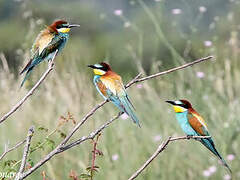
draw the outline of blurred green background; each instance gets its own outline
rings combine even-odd
[[[56,19],[63,18],[73,23],[77,23],[81,25],[80,29],[75,28],[70,33],[70,38],[64,50],[56,59],[56,65],[54,70],[29,100],[14,114],[0,126],[0,154],[6,146],[12,146],[25,137],[29,126],[34,125],[36,129],[32,144],[32,149],[40,143],[45,143],[42,147],[31,153],[28,160],[29,165],[37,162],[61,141],[64,135],[68,133],[74,125],[71,121],[58,128],[59,118],[71,113],[77,122],[95,105],[103,100],[97,93],[92,82],[93,75],[86,65],[104,60],[110,63],[114,71],[121,75],[125,83],[132,79],[139,71],[146,75],[162,71],[199,58],[210,55],[214,55],[214,60],[202,63],[189,68],[132,86],[128,91],[142,125],[141,130],[123,116],[103,132],[98,145],[104,156],[98,157],[96,163],[100,168],[94,179],[103,180],[119,180],[126,179],[132,175],[155,150],[160,143],[169,136],[184,135],[178,125],[172,108],[163,101],[167,100],[185,98],[192,102],[193,106],[207,121],[209,130],[215,141],[216,147],[231,167],[233,172],[233,179],[240,179],[240,161],[239,157],[240,139],[239,101],[240,91],[239,33],[240,0],[213,0],[209,1],[201,0],[128,0],[67,0],[0,0],[0,115],[4,114],[27,93],[47,67],[47,63],[42,63],[34,71],[24,87],[20,89],[20,83],[23,77],[18,75],[20,70],[29,59],[31,46],[39,31]],[[213,155],[199,143],[192,140],[173,143],[144,171],[138,179],[146,180],[169,179],[230,179],[229,175],[225,168],[221,166]],[[80,146],[58,155],[45,164],[26,179],[43,179],[43,172],[47,173],[48,179],[70,179],[69,175],[72,169],[78,174],[86,173],[86,168],[90,165],[92,144],[87,142]],[[86,135],[112,117],[118,111],[112,104],[108,103],[93,116],[77,133],[73,139]],[[17,150],[8,154],[0,163],[0,172],[14,171],[18,170],[23,148]],[[54,130],[53,134],[46,138]]]

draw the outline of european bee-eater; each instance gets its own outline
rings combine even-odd
[[[35,66],[45,60],[52,60],[53,57],[56,52],[58,53],[62,50],[66,43],[69,37],[68,33],[72,27],[79,27],[79,25],[75,24],[70,24],[67,22],[63,20],[56,20],[58,21],[54,21],[51,25],[47,27],[43,30],[40,33],[37,37],[32,47],[31,54],[32,52],[32,57],[20,73],[21,74],[25,72],[26,72],[26,74],[21,84],[21,87],[29,76]]]
[[[120,109],[120,111],[124,112],[129,116],[130,116],[134,123],[136,123],[140,128],[140,124],[139,121],[134,112],[134,108],[131,102],[124,86],[121,78],[117,73],[113,72],[111,68],[107,63],[101,62],[102,63],[92,65],[88,65],[88,67],[92,68],[95,75],[93,80],[94,84],[95,85],[97,90],[102,96],[105,100],[107,99],[109,100]]]
[[[210,136],[209,132],[208,131],[206,123],[202,117],[201,118],[200,114],[195,111],[192,106],[191,103],[186,100],[180,100],[176,101],[166,101],[166,102],[171,104],[173,107],[176,114],[176,118],[182,129],[185,133],[186,135],[191,136]],[[223,165],[228,168],[228,169],[231,173],[231,170],[224,159],[221,156],[218,152],[215,147],[215,145],[211,137],[202,139],[204,138],[196,139],[199,141],[206,147],[215,155],[219,158]]]

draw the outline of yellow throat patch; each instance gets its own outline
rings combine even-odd
[[[185,111],[188,110],[180,106],[176,106],[174,105],[173,107],[175,112],[178,113],[180,113]]]
[[[68,33],[70,30],[70,28],[61,28],[57,30],[60,32],[63,33]]]
[[[97,75],[104,75],[106,72],[100,69],[93,69],[94,74]]]

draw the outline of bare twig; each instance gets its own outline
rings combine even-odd
[[[185,68],[201,62],[208,60],[213,58],[213,56],[207,56],[209,57],[202,58],[189,63],[187,63],[181,66],[179,66],[175,68],[170,69],[166,71],[161,72],[145,77],[137,79],[136,79],[130,83],[127,87],[138,82],[144,81],[149,79],[156,78],[156,77],[164,75],[178,70],[183,69]]]
[[[123,114],[121,111],[120,113],[108,121],[93,132],[91,133],[90,134],[90,135],[86,137],[84,136],[77,140],[67,145],[65,145],[61,147],[60,146],[60,151],[59,153],[67,150],[68,149],[69,149],[77,145],[78,145],[87,140],[95,138],[96,135],[98,134],[110,124],[117,119]]]
[[[19,102],[7,113],[2,116],[0,120],[0,125],[3,122],[18,109],[22,106],[25,101],[32,95],[33,95],[34,92],[44,80],[53,69],[54,65],[54,60],[58,51],[56,49],[56,51],[52,59],[49,63],[48,69],[45,72],[41,77],[39,80],[33,87]]]
[[[109,101],[105,100],[93,108],[90,112],[86,114],[83,118],[72,130],[62,142],[52,151],[48,154],[31,168],[29,170],[22,174],[22,177],[25,178],[35,171],[37,169],[40,167],[54,156],[73,147],[82,143],[87,140],[92,139],[99,133],[115,120],[122,114],[124,114],[122,112],[108,121],[88,136],[84,136],[75,141],[68,144],[66,144],[74,134],[98,109],[108,102]],[[181,66],[162,72],[149,76],[139,79],[139,78],[141,74],[139,74],[125,86],[127,88],[134,84],[138,82],[147,80],[163,75],[179,70],[207,60],[211,59],[214,56],[208,56],[210,57],[203,58]]]
[[[19,142],[14,146],[10,148],[6,148],[4,152],[0,157],[0,162],[6,154],[14,150],[15,149],[16,149],[24,143],[26,142],[26,139],[23,140]]]
[[[165,150],[168,144],[173,141],[183,140],[190,139],[195,139],[208,138],[212,136],[187,136],[175,137],[175,138],[170,136],[168,139],[158,146],[157,150],[153,153],[151,157],[138,169],[128,180],[132,180],[136,178],[137,178],[138,175],[141,174],[144,169],[158,156],[161,152]]]
[[[20,180],[24,178],[22,178],[22,174],[24,171],[25,167],[28,154],[30,146],[32,136],[33,136],[34,131],[34,127],[32,127],[28,130],[28,134],[26,139],[26,143],[24,148],[23,155],[20,167],[18,173],[16,175],[15,180]]]

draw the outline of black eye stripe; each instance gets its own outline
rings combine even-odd
[[[180,104],[179,106],[184,107],[182,108],[188,109],[188,105],[184,104]]]
[[[68,28],[69,26],[69,24],[60,24],[56,26],[57,29],[64,28]]]
[[[105,71],[107,71],[107,68],[105,67],[95,67],[95,69],[99,69]]]
[[[179,106],[184,108],[187,109],[188,109],[188,105],[186,104],[180,104],[174,103],[175,106]]]

